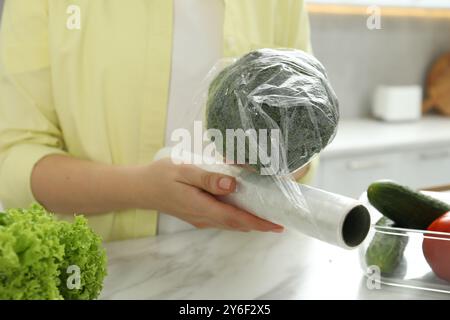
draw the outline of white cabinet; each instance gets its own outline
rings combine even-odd
[[[325,190],[352,197],[358,197],[367,187],[371,182],[379,179],[392,178],[396,172],[396,166],[401,160],[401,155],[397,154],[378,154],[380,155],[362,156],[355,156],[347,158],[326,159],[322,159],[318,172],[318,176],[317,185]]]
[[[314,185],[329,191],[356,198],[364,191],[371,182],[381,179],[391,179],[416,189],[437,186],[450,185],[450,119],[428,118],[418,122],[407,124],[388,124],[372,120],[355,120],[342,122],[335,142],[323,153]]]
[[[403,156],[403,161],[400,167],[400,171],[404,173],[403,181],[410,184],[414,187],[419,188],[443,185],[450,185],[450,148],[440,147],[442,148],[428,148],[415,151],[405,152]]]
[[[353,156],[346,158],[322,159],[318,173],[317,185],[326,190],[353,197],[358,197],[367,187],[372,182],[381,179],[390,179],[409,186],[413,188],[420,188],[444,185],[450,185],[450,149],[442,148],[434,148],[414,151],[406,151],[403,153],[378,153],[365,156]]]

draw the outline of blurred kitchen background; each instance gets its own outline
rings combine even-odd
[[[312,32],[313,53],[325,66],[340,101],[342,119],[336,139],[322,155],[320,168],[314,184],[327,190],[358,198],[372,181],[387,178],[418,188],[450,190],[450,119],[440,114],[446,110],[450,113],[450,55],[443,59],[435,69],[432,82],[427,84],[427,76],[437,59],[450,51],[450,0],[308,0]],[[434,111],[422,116],[421,106],[431,91],[437,100],[429,105],[437,104],[441,112]]]
[[[314,54],[325,66],[340,101],[342,118],[336,139],[321,156],[321,163],[314,184],[327,190],[358,198],[372,181],[383,178],[392,179],[415,188],[443,190],[450,189],[450,118],[443,115],[447,109],[450,115],[450,56],[445,57],[436,67],[431,80],[427,82],[427,76],[437,59],[450,52],[450,0],[307,0],[310,16]],[[422,103],[431,92],[435,99],[429,105],[440,110],[422,115]]]

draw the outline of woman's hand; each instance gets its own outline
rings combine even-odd
[[[308,164],[301,169],[292,174],[292,178],[296,181],[297,181],[303,178],[309,171],[311,166],[312,165]]]
[[[206,228],[210,227],[246,231],[252,230],[282,232],[282,227],[259,218],[249,213],[218,201],[213,195],[225,195],[235,191],[236,185],[234,178],[215,173],[210,173],[192,165],[174,165],[170,159],[163,159],[144,166],[118,166],[77,159],[63,155],[49,155],[40,160],[35,166],[31,178],[31,187],[36,200],[53,212],[72,215],[75,211],[90,215],[101,214],[107,212],[131,209],[155,209],[175,216],[199,228]]]
[[[252,230],[278,232],[283,232],[283,227],[264,220],[231,205],[220,202],[213,196],[224,195],[234,192],[236,188],[235,178],[224,175],[203,170],[193,165],[176,165],[169,159],[162,159],[140,169],[137,177],[138,181],[137,185],[139,207],[147,209],[154,209],[172,215],[189,223],[198,228],[215,228],[235,230],[244,232]]]

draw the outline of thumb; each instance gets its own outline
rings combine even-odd
[[[217,173],[210,172],[197,167],[193,165],[181,165],[180,168],[178,181],[184,183],[191,185],[215,195],[225,195],[234,192],[236,188],[236,181],[234,177],[229,176]]]

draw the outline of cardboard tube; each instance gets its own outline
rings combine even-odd
[[[225,174],[235,177],[237,182],[237,191],[229,195],[220,197],[220,200],[238,207],[266,220],[279,224],[330,244],[347,249],[353,249],[363,242],[367,235],[370,227],[370,215],[368,211],[359,201],[308,186],[299,184],[288,178],[269,176],[262,176],[256,173],[250,172],[238,166],[222,164],[208,164],[203,163],[195,165],[207,171]],[[164,149],[155,157],[158,159],[170,156],[170,151]]]

